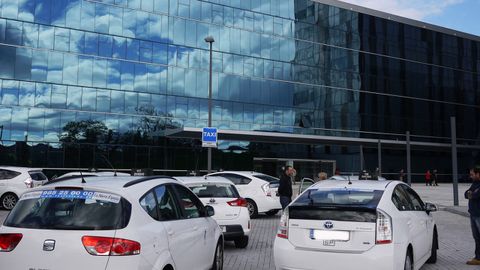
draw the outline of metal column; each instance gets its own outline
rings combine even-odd
[[[381,176],[382,174],[382,156],[381,141],[382,140],[378,139],[378,172],[379,172],[378,176]]]
[[[452,168],[453,184],[454,206],[458,206],[459,204],[458,191],[458,175],[457,158],[456,127],[456,120],[455,116],[450,118],[451,122],[451,134],[452,156]]]
[[[408,130],[406,133],[406,146],[407,164],[407,184],[411,186],[412,179],[411,178],[411,152],[410,137],[410,133]]]
[[[363,145],[361,145],[359,146],[360,156],[360,171],[363,171],[365,166],[364,162],[364,158]]]

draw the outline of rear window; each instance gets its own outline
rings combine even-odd
[[[188,187],[200,198],[236,198],[240,197],[237,190],[236,189],[233,185],[225,184],[203,184],[199,185],[193,185]]]
[[[115,194],[84,190],[48,190],[25,193],[21,198],[4,223],[5,226],[13,227],[39,229],[78,230],[108,230],[121,229],[127,226],[130,218],[131,208],[131,204],[123,198]]]
[[[279,179],[278,178],[263,174],[254,174],[253,176],[257,178],[261,179],[270,183],[274,183],[279,182]]]
[[[33,180],[38,181],[42,181],[47,180],[47,178],[42,172],[38,171],[30,171],[29,174],[32,179]]]
[[[383,191],[377,190],[341,189],[309,189],[300,196],[289,208],[289,217],[292,219],[319,220],[329,220],[359,222],[376,222],[376,208],[382,196]]]
[[[18,172],[9,170],[1,169],[0,170],[0,180],[3,180],[12,179],[20,175],[22,173]]]

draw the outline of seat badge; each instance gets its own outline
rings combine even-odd
[[[43,248],[44,251],[53,251],[55,248],[55,240],[48,239],[44,241]]]

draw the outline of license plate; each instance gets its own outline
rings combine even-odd
[[[323,245],[326,246],[335,246],[335,240],[323,240]]]
[[[349,241],[350,239],[350,235],[348,231],[333,231],[321,230],[311,229],[310,232],[310,237],[312,240],[333,241]]]

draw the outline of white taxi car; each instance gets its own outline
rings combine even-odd
[[[166,270],[177,270],[208,269],[221,270],[223,266],[223,235],[217,223],[210,217],[214,215],[213,207],[203,205],[199,199],[186,187],[174,179],[153,177],[85,177],[61,181],[56,181],[23,194],[16,205],[0,228],[0,269],[21,269],[76,270],[92,269],[149,270],[153,269]]]
[[[1,207],[7,210],[11,210],[17,202],[20,195],[28,189],[39,186],[48,182],[48,178],[43,174],[42,169],[31,168],[21,167],[0,167],[0,197]]]
[[[212,206],[215,211],[215,215],[211,217],[216,220],[223,232],[225,241],[234,241],[236,248],[245,248],[248,246],[250,230],[251,226],[249,213],[247,207],[247,201],[240,196],[234,184],[230,181],[222,177],[174,177],[181,181],[195,193],[205,205]]]
[[[438,232],[431,212],[436,211],[436,207],[428,203],[424,204],[414,190],[404,183],[396,181],[347,181],[327,180],[311,186],[289,205],[283,213],[274,246],[274,254],[276,270],[284,270],[319,269],[319,264],[325,269],[356,269],[409,270],[418,269],[425,263],[435,263],[438,249]]]
[[[279,183],[279,179],[262,173],[246,171],[224,171],[210,174],[208,176],[220,176],[226,178],[234,183],[241,196],[247,200],[247,206],[251,218],[257,217],[259,213],[264,213],[267,215],[276,215],[281,209],[281,204],[277,192]]]

